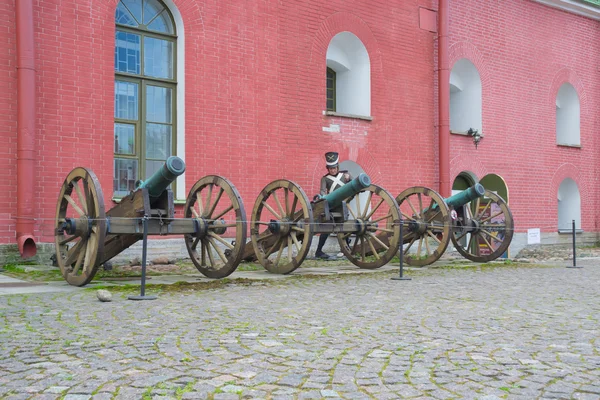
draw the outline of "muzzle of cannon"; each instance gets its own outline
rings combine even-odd
[[[302,188],[290,180],[278,180],[269,184],[262,190],[255,203],[251,219],[251,247],[247,244],[244,253],[244,259],[256,258],[264,268],[273,273],[287,274],[292,272],[299,267],[308,254],[314,233],[329,233],[336,234],[342,251],[350,261],[361,268],[373,269],[387,264],[397,252],[399,241],[399,224],[400,214],[394,198],[386,191],[380,187],[372,184],[367,174],[360,174],[357,178],[327,195],[311,203]],[[386,243],[381,242],[377,236],[384,232],[389,234],[390,240]]]
[[[136,189],[145,188],[148,190],[148,194],[151,199],[157,198],[168,188],[170,184],[176,180],[176,178],[184,173],[186,167],[184,162],[180,157],[172,156],[166,160],[165,164],[149,178],[145,181],[140,181]]]
[[[428,265],[436,261],[443,255],[451,239],[458,252],[470,260],[480,262],[491,261],[504,253],[512,241],[513,225],[512,215],[503,199],[494,193],[485,189],[480,183],[445,199],[433,190],[425,187],[414,187],[406,189],[396,198],[403,216],[403,258],[409,265],[418,266]]]
[[[66,281],[71,285],[84,286],[92,280],[99,266],[108,261],[143,238],[143,219],[147,219],[147,235],[183,235],[191,260],[200,272],[211,278],[219,278],[227,276],[233,272],[241,261],[247,233],[246,216],[241,198],[235,187],[224,178],[212,174],[201,179],[190,189],[183,211],[184,218],[174,219],[174,194],[169,188],[172,182],[185,171],[185,162],[177,157],[169,157],[163,166],[146,181],[140,182],[136,190],[121,199],[119,203],[107,212],[99,180],[91,170],[81,167],[76,168],[69,173],[60,190],[55,221],[55,241],[57,262]]]
[[[456,209],[463,206],[476,199],[484,196],[485,192],[485,188],[481,184],[477,183],[471,187],[456,194],[444,199],[444,201],[448,207]]]
[[[345,200],[354,196],[361,192],[363,190],[371,185],[371,180],[369,176],[365,173],[361,173],[355,178],[351,181],[345,185],[322,197],[327,202],[330,209],[334,209],[340,207]]]

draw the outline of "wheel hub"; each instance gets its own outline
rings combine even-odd
[[[227,227],[221,225],[226,225],[226,221],[224,219],[220,219],[212,222],[211,225],[213,227],[212,231],[216,234],[218,235],[222,235],[227,231]]]
[[[59,232],[65,233],[69,235],[75,235],[81,237],[88,237],[92,229],[92,221],[87,216],[83,216],[77,219],[71,218],[66,218],[60,227]]]

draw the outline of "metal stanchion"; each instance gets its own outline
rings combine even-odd
[[[142,265],[141,288],[141,294],[138,296],[128,296],[128,300],[153,300],[158,298],[155,296],[146,296],[145,293],[146,268],[147,250],[147,244],[148,218],[146,215],[142,218],[143,230],[143,236],[142,259]]]
[[[403,274],[403,221],[401,216],[400,221],[400,236],[399,257],[399,277],[393,277],[390,279],[395,280],[411,280],[411,278],[404,277]]]
[[[572,233],[573,253],[573,265],[571,266],[567,266],[567,268],[583,268],[580,266],[578,267],[576,264],[576,229],[575,220],[572,220]]]

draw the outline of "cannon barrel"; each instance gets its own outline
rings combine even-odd
[[[446,204],[450,207],[456,208],[465,205],[471,201],[483,196],[485,192],[485,188],[481,184],[477,183],[471,187],[461,192],[449,197],[444,200]]]
[[[369,176],[365,173],[361,173],[354,179],[343,186],[324,196],[323,197],[329,204],[330,209],[334,209],[341,205],[343,201],[355,195],[364,189],[371,185],[371,180]]]
[[[184,161],[180,158],[176,156],[171,156],[166,161],[164,165],[150,177],[146,180],[139,183],[137,188],[148,188],[148,193],[150,198],[156,198],[160,196],[163,191],[167,189],[170,184],[179,176],[184,173],[186,167]]]

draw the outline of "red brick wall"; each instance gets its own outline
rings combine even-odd
[[[437,140],[436,49],[435,34],[419,28],[419,7],[437,9],[437,1],[274,1],[174,0],[185,24],[186,84],[186,188],[206,174],[220,174],[231,180],[240,191],[249,215],[258,192],[273,179],[286,178],[300,183],[310,197],[318,191],[319,177],[325,172],[323,154],[331,149],[360,164],[373,179],[395,195],[412,185],[438,186]],[[502,175],[509,185],[511,206],[518,226],[556,226],[556,190],[562,178],[554,176],[557,171],[573,178],[580,186],[584,215],[593,213],[595,159],[594,110],[600,93],[596,78],[599,53],[591,50],[590,43],[598,43],[598,23],[523,0],[492,2],[454,0],[450,2],[451,62],[467,56],[479,69],[483,83],[483,128],[485,137],[476,152],[469,138],[451,137],[451,180],[464,169]],[[107,208],[111,208],[114,92],[114,13],[117,1],[34,0],[37,80],[36,183],[36,239],[41,242],[51,242],[57,195],[63,179],[76,165],[92,168],[101,180]],[[325,100],[325,55],[330,39],[342,30],[354,33],[366,46],[371,62],[372,122],[323,115]],[[0,0],[1,37],[8,50],[1,53],[0,114],[3,141],[0,185],[7,195],[0,198],[0,243],[14,243],[16,204],[16,44],[13,0]],[[553,98],[563,76],[581,93],[581,149],[555,147]],[[340,125],[340,132],[322,131],[331,124]],[[593,229],[594,220],[584,218],[584,229]]]
[[[600,102],[600,83],[599,78],[600,53],[594,44],[600,41],[599,22],[526,0],[506,0],[499,2],[468,0],[452,0],[450,4],[450,65],[462,58],[467,58],[478,68],[482,81],[483,113],[482,118],[484,138],[476,151],[470,138],[453,135],[451,139],[451,178],[464,170],[474,171],[480,179],[485,174],[494,173],[503,177],[508,185],[510,206],[518,228],[522,231],[529,227],[541,227],[543,232],[556,232],[558,220],[557,211],[557,194],[560,183],[568,176],[577,183],[581,195],[582,211],[582,226],[585,231],[597,231],[598,222],[596,205],[599,194],[596,188],[598,161],[598,106]],[[571,148],[556,145],[555,110],[556,95],[560,86],[566,82],[572,84],[579,96],[581,107],[581,148]]]

